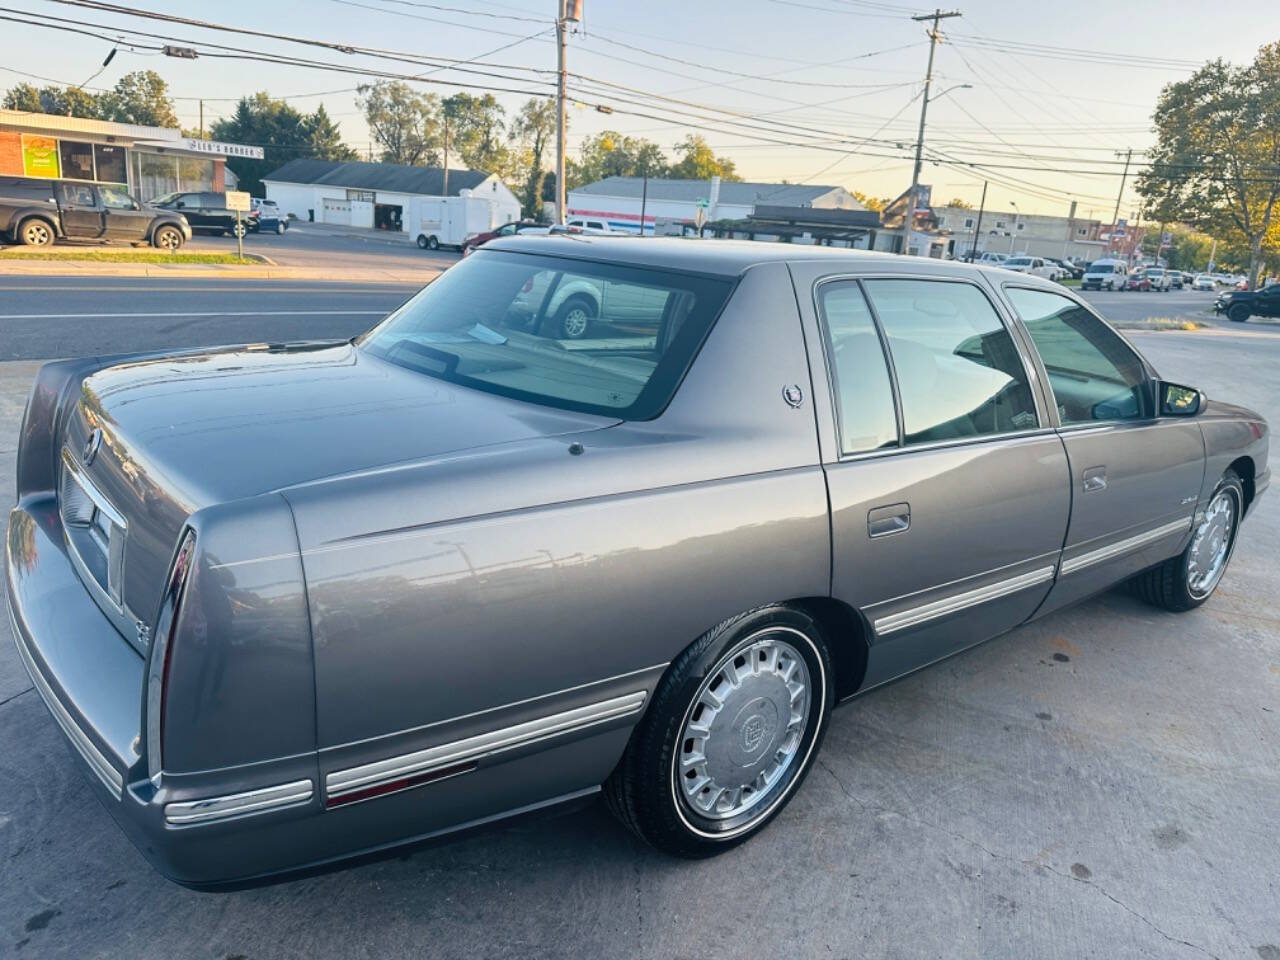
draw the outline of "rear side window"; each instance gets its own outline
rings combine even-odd
[[[1007,287],[1007,293],[1031,337],[1045,367],[1063,425],[1146,418],[1151,416],[1152,402],[1145,368],[1140,358],[1120,337],[1083,307],[1069,298],[1052,292]]]
[[[990,301],[976,286],[963,282],[891,279],[866,281],[866,290],[886,335],[900,393],[904,426],[904,441],[907,445],[1014,432],[1038,427],[1038,419],[1025,367],[1010,335]]]
[[[897,442],[897,431],[891,382],[881,342],[862,292],[855,281],[841,281],[825,284],[819,288],[819,301],[834,392],[841,451],[848,454],[895,446]]]

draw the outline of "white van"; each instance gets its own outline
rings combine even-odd
[[[1081,290],[1093,289],[1122,290],[1127,279],[1128,269],[1125,261],[1114,259],[1100,259],[1089,264],[1081,279]]]

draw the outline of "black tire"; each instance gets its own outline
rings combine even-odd
[[[427,238],[427,249],[434,251],[439,249],[440,245],[439,239],[434,235],[432,235]]]
[[[576,295],[568,298],[557,311],[555,318],[555,335],[561,339],[580,339],[586,335],[597,314],[596,304],[587,296]]]
[[[179,249],[184,243],[183,233],[178,228],[168,225],[164,225],[155,230],[152,237],[152,243],[154,247],[171,251]]]
[[[667,669],[642,720],[635,729],[622,760],[604,785],[604,797],[611,811],[628,829],[659,850],[677,857],[700,858],[711,856],[736,846],[761,830],[785,807],[813,765],[824,736],[834,698],[834,680],[828,648],[819,625],[803,611],[780,605],[770,605],[726,620],[694,642]],[[742,814],[722,820],[710,820],[696,813],[677,784],[682,735],[704,682],[732,663],[739,670],[742,653],[779,639],[801,655],[807,672],[809,693],[805,726],[796,744],[792,761]],[[745,769],[752,769],[770,755],[770,746],[782,743],[766,722],[765,747],[743,746],[743,750],[761,749],[756,760]],[[749,729],[762,729],[755,714],[741,723],[743,737],[750,737]],[[731,723],[725,734],[737,741],[739,725]]]
[[[1235,304],[1228,308],[1227,314],[1229,321],[1240,323],[1246,322],[1250,316],[1250,312],[1247,306],[1243,304]]]
[[[416,239],[416,244],[419,249],[427,249],[427,245],[428,241],[425,235],[419,234]]]
[[[224,234],[233,237],[244,237],[248,232],[248,230],[244,224],[240,223],[224,230]]]
[[[28,219],[21,223],[15,233],[16,238],[22,245],[34,247],[51,246],[56,238],[56,231],[51,222],[37,216]]]
[[[284,235],[286,231],[287,227],[284,221],[278,221],[275,231],[277,235]]]
[[[1198,592],[1192,589],[1190,570],[1193,548],[1196,544],[1198,529],[1183,552],[1136,576],[1130,582],[1133,591],[1139,598],[1152,605],[1174,612],[1182,612],[1198,607],[1211,597],[1227,567],[1233,553],[1244,504],[1243,486],[1235,471],[1228,470],[1218,484],[1209,503],[1223,493],[1233,501],[1233,512],[1227,536],[1226,551],[1221,570],[1205,590]]]

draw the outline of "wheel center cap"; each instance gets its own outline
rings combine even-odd
[[[732,721],[728,740],[730,759],[733,764],[740,767],[750,767],[768,754],[775,741],[779,726],[779,715],[777,707],[771,699],[763,697],[753,698],[739,710]]]

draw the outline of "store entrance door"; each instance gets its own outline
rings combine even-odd
[[[403,209],[401,205],[383,204],[374,203],[374,225],[375,229],[394,231],[403,232],[402,217]]]

